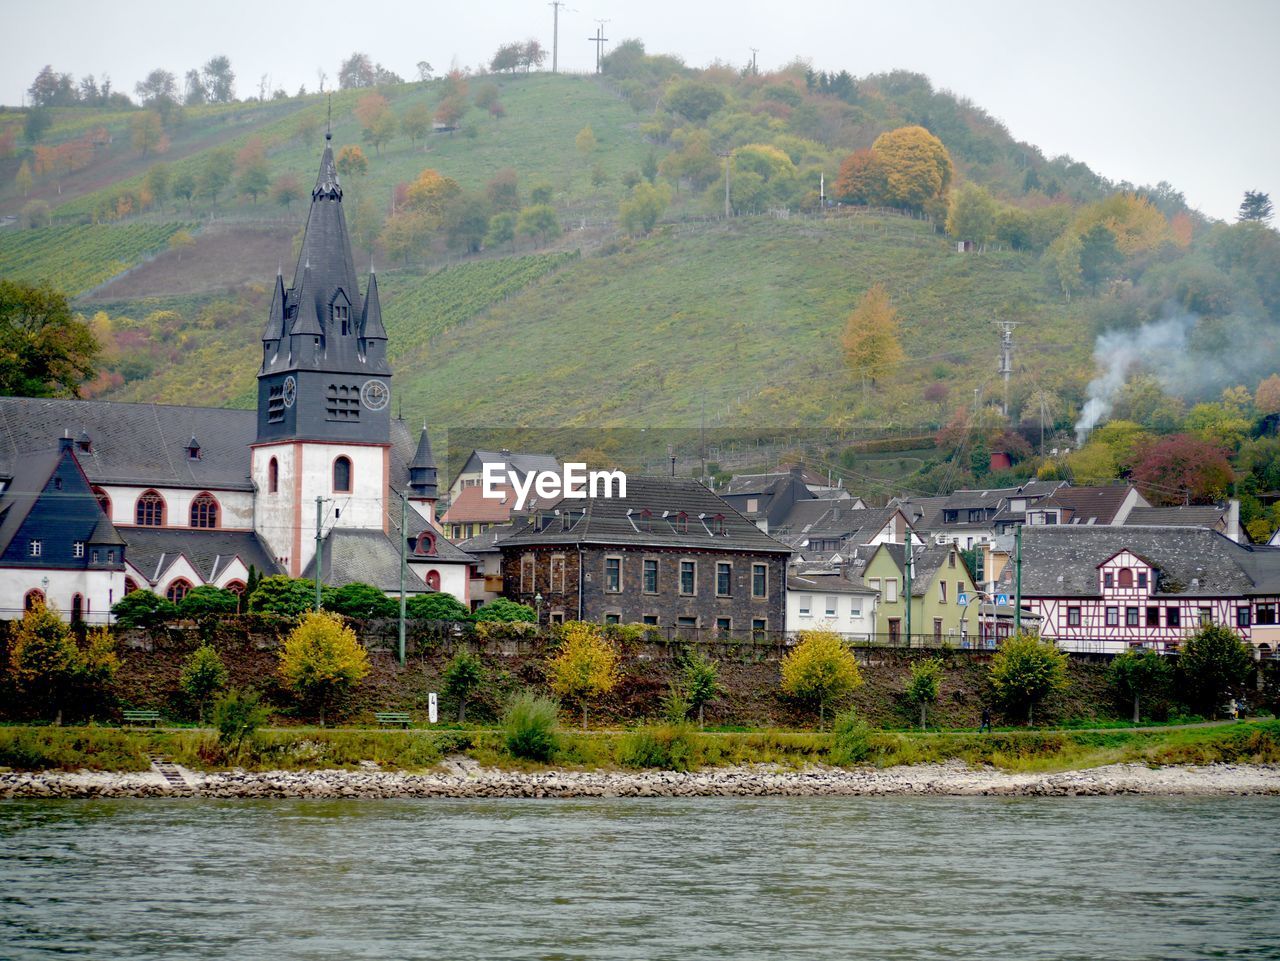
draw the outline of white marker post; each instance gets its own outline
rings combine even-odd
[[[430,724],[434,724],[438,722],[438,701],[436,692],[429,692],[428,716]]]

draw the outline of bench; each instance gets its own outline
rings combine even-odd
[[[394,725],[408,728],[411,724],[411,718],[409,713],[405,712],[379,712],[374,714],[376,720],[379,725],[388,726]]]
[[[125,726],[139,724],[147,724],[151,726],[157,726],[161,720],[159,711],[149,710],[124,710],[122,713]]]

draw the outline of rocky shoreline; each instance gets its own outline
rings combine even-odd
[[[664,771],[563,771],[514,772],[482,767],[465,758],[452,758],[433,771],[422,773],[386,771],[370,766],[356,770],[284,771],[254,773],[239,771],[207,773],[178,768],[131,773],[45,771],[0,773],[0,799],[35,798],[201,797],[212,798],[511,798],[821,796],[941,796],[1280,795],[1280,766],[1225,764],[1152,768],[1132,763],[1057,773],[1014,773],[972,768],[960,763],[846,770],[815,765],[798,771],[763,765],[683,773]]]

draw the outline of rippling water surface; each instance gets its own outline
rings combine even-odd
[[[514,959],[1003,958],[1280,958],[1280,799],[884,799],[633,799],[574,801],[82,801],[0,802],[0,958],[189,959]]]

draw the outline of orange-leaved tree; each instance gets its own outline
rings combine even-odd
[[[858,305],[847,318],[842,337],[842,345],[846,362],[852,372],[860,376],[865,384],[869,382],[874,385],[877,374],[890,372],[906,358],[898,339],[899,317],[883,284],[876,284],[867,291]]]

